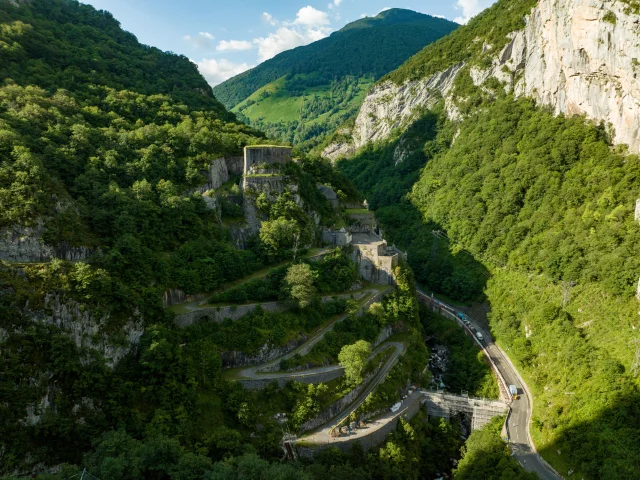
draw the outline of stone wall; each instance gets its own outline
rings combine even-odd
[[[340,246],[340,247],[350,245],[352,241],[352,236],[350,232],[346,231],[342,231],[330,230],[326,228],[322,230],[322,235],[323,243],[331,245]]]
[[[350,254],[351,259],[357,264],[359,273],[363,279],[372,283],[383,285],[393,285],[395,281],[393,275],[393,274],[378,267],[370,257],[363,255],[356,249]]]
[[[285,304],[278,302],[271,302],[269,303],[242,305],[236,305],[216,307],[202,308],[177,315],[174,320],[177,325],[181,327],[186,327],[200,321],[206,321],[219,323],[228,318],[234,321],[252,312],[259,306],[264,310],[271,312],[280,312],[288,309]]]
[[[207,294],[187,294],[183,291],[178,289],[169,289],[164,292],[163,297],[163,306],[168,307],[206,299]]]
[[[342,438],[338,441],[329,441],[324,445],[319,445],[315,448],[304,447],[296,445],[296,449],[299,456],[304,458],[311,459],[320,452],[327,448],[335,447],[346,453],[351,448],[354,443],[358,442],[367,450],[378,445],[383,442],[390,433],[396,430],[399,419],[402,418],[406,421],[410,420],[420,411],[421,405],[421,395],[416,395],[409,404],[405,407],[403,411],[392,420],[368,435],[351,440]]]
[[[253,166],[262,165],[284,165],[292,160],[291,147],[267,146],[251,146],[244,149],[244,172],[245,174],[251,170]]]
[[[244,171],[244,157],[240,156],[241,157],[224,157],[225,163],[227,167],[228,172],[230,176],[239,176],[243,175]]]
[[[356,224],[364,227],[368,227],[368,231],[373,231],[376,227],[377,223],[373,212],[369,212],[367,213],[359,213],[349,214],[350,219],[356,222]]]

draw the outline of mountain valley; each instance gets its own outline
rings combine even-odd
[[[0,419],[0,479],[257,479],[635,479],[640,469],[640,325],[638,314],[640,266],[640,94],[636,77],[640,45],[640,6],[633,0],[499,0],[464,25],[397,7],[349,24],[324,39],[287,51],[211,89],[189,58],[143,45],[109,13],[72,0],[0,0]]]

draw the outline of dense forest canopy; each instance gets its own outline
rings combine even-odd
[[[638,155],[629,155],[625,146],[613,146],[608,128],[581,117],[555,116],[552,111],[524,98],[516,98],[495,78],[478,87],[471,82],[470,68],[485,65],[507,40],[506,33],[521,28],[524,16],[536,2],[499,2],[449,36],[423,50],[386,78],[398,83],[423,78],[461,62],[467,63],[456,77],[450,99],[460,111],[462,119],[448,119],[443,102],[418,115],[418,119],[402,131],[394,131],[389,140],[363,147],[353,158],[340,161],[340,168],[363,191],[390,240],[407,250],[418,280],[429,289],[458,301],[482,301],[494,337],[516,363],[532,391],[535,403],[531,433],[540,452],[564,475],[570,471],[585,478],[632,478],[640,465],[638,442],[639,360],[636,288],[640,271],[640,227],[634,217],[640,171]],[[481,49],[483,44],[493,45],[487,53]]]
[[[109,12],[96,10],[75,0],[32,0],[21,2],[19,9],[8,0],[1,0],[0,5],[0,49],[2,57],[2,67],[0,71],[0,81],[10,79],[21,85],[36,85],[51,92],[61,88],[73,91],[78,98],[88,98],[92,97],[91,86],[100,85],[119,90],[130,90],[144,95],[165,94],[195,110],[205,109],[214,112],[226,120],[234,119],[213,96],[211,88],[197,70],[197,66],[183,56],[163,52],[156,48],[140,44],[134,35],[121,29],[119,23]]]

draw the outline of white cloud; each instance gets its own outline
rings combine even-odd
[[[253,46],[252,42],[241,40],[231,40],[229,41],[223,40],[219,42],[216,48],[217,51],[239,51],[250,50]]]
[[[277,21],[272,15],[267,12],[263,12],[261,16],[262,21],[266,24],[273,25],[271,26],[276,26],[278,22]]]
[[[267,60],[284,51],[311,43],[324,38],[328,36],[332,30],[328,26],[330,23],[329,15],[310,6],[302,7],[297,13],[295,20],[291,22],[282,22],[279,28],[274,32],[265,37],[254,38],[253,42],[258,48],[258,53],[260,62]],[[280,25],[269,13],[263,12],[262,16],[263,22],[273,25]],[[336,5],[340,4],[341,0],[335,1]]]
[[[316,9],[310,6],[306,6],[299,10],[293,23],[293,25],[302,25],[310,27],[315,27],[327,25],[331,22],[327,13]]]
[[[457,23],[465,24],[473,17],[485,9],[493,4],[496,0],[457,0],[455,8],[462,11],[462,15],[454,19]]]
[[[300,30],[292,28],[280,27],[276,32],[271,34],[265,38],[261,37],[257,38],[253,41],[258,47],[259,58],[261,62],[267,60],[284,51],[316,41],[328,35],[321,29],[310,29]]]
[[[202,61],[197,63],[200,72],[212,86],[218,85],[224,81],[245,71],[251,68],[247,63],[242,63],[240,64],[231,62],[225,59],[218,60],[212,59],[203,59]]]
[[[328,6],[329,9],[338,8],[341,4],[343,0],[333,0],[333,2],[329,3]]]
[[[184,35],[183,39],[188,42],[192,45],[193,49],[209,49],[213,48],[213,41],[215,38],[211,33],[207,32],[199,32],[198,34],[193,36],[189,35]]]

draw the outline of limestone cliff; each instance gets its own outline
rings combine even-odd
[[[419,115],[420,110],[431,106],[436,99],[444,98],[449,117],[455,119],[459,116],[453,100],[454,80],[458,74],[470,75],[475,85],[481,85],[492,76],[505,83],[507,91],[512,89],[516,95],[531,97],[541,104],[549,106],[558,114],[574,115],[578,114],[609,125],[615,143],[628,145],[631,152],[640,152],[640,85],[637,76],[640,71],[640,16],[631,12],[623,2],[607,0],[540,0],[535,8],[526,16],[524,29],[510,33],[507,46],[494,54],[482,67],[476,65],[482,62],[470,62],[471,68],[463,68],[465,64],[458,64],[421,80],[406,81],[400,85],[386,81],[374,87],[364,102],[352,130],[352,142],[336,142],[326,148],[322,155],[333,160],[351,154],[368,142],[388,139],[395,129],[405,127]],[[484,44],[483,53],[492,51],[491,44]]]
[[[115,365],[134,347],[138,344],[140,339],[144,332],[144,322],[140,315],[135,315],[119,330],[118,335],[120,339],[119,343],[114,343],[114,339],[104,330],[110,319],[108,313],[98,318],[84,305],[57,293],[46,293],[44,300],[44,309],[31,310],[28,303],[23,310],[26,316],[37,322],[55,325],[68,335],[78,347],[91,348],[101,353],[110,365]]]
[[[43,239],[43,235],[45,229],[43,220],[39,219],[34,226],[29,227],[17,225],[4,229],[0,229],[0,260],[15,262],[45,262],[55,259],[60,259],[68,261],[84,261],[90,258],[95,251],[88,247],[71,247],[62,242],[56,247],[46,244]]]

